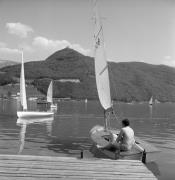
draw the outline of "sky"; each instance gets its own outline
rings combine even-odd
[[[44,60],[53,53],[66,47],[69,47],[85,55],[92,56],[93,54],[93,7],[92,0],[0,0],[0,59],[9,60],[20,61],[21,57],[19,50],[23,49],[24,53],[24,61],[29,61]],[[138,61],[153,64],[163,64],[171,66],[175,66],[175,0],[98,0],[98,6],[103,24],[106,54],[109,61],[119,62],[134,61]]]

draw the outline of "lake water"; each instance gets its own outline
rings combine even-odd
[[[80,149],[89,149],[91,145],[91,141],[89,137],[89,131],[95,124],[103,125],[103,111],[98,101],[89,101],[86,103],[83,101],[62,101],[58,102],[58,110],[55,114],[54,118],[41,119],[39,120],[21,121],[17,118],[16,113],[19,103],[16,99],[6,100],[0,99],[0,154],[19,154],[32,155],[55,156],[73,156],[80,157]],[[175,110],[175,104],[171,103],[161,103],[155,104],[152,108],[146,103],[140,104],[136,104],[114,103],[114,107],[115,111],[120,118],[121,119],[125,117],[129,118],[136,135],[142,139],[148,141],[158,148],[162,152],[147,155],[148,161],[148,166],[157,176],[161,180],[173,180],[175,176]],[[33,110],[40,109],[38,110],[48,109],[43,105],[37,105],[35,101],[28,101],[29,109]],[[120,128],[120,122],[113,117],[111,121],[111,126],[115,128]]]

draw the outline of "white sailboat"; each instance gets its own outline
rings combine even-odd
[[[94,35],[95,47],[94,51],[95,67],[96,82],[98,95],[102,108],[103,106],[104,112],[104,119],[105,123],[103,128],[103,126],[94,126],[90,131],[90,136],[92,140],[94,143],[90,151],[94,154],[103,154],[109,158],[113,159],[119,156],[114,153],[116,152],[112,152],[108,150],[101,149],[101,147],[105,147],[109,144],[109,140],[105,137],[109,137],[109,131],[113,132],[117,134],[119,132],[116,130],[111,130],[109,126],[109,124],[110,117],[112,110],[112,106],[110,90],[109,74],[108,69],[107,59],[106,57],[104,45],[103,30],[102,24],[100,18],[98,14],[96,2],[95,0],[94,7],[94,15],[95,31]],[[135,154],[139,154],[141,155],[144,150],[141,146],[137,146],[135,147],[134,148],[134,156]]]
[[[153,97],[152,95],[149,101],[149,105],[152,106],[153,104]]]
[[[51,103],[50,104],[50,108],[53,109],[57,109],[57,104],[54,104],[53,101],[53,81],[51,81],[48,88],[47,95],[47,102]]]
[[[104,45],[103,30],[97,10],[96,2],[95,1],[94,8],[94,21],[95,25],[94,40],[95,44],[94,45],[94,51],[95,67],[96,83],[98,95],[101,105],[106,113],[104,118],[105,120],[105,128],[103,133],[109,133],[106,131],[108,128],[108,119],[110,115],[110,111],[112,108],[111,98],[110,91],[109,76],[108,69],[108,65],[106,59],[106,55],[104,49]],[[92,128],[91,131],[92,139],[94,138],[93,136],[94,132],[94,128]]]
[[[44,112],[32,111],[28,111],[27,104],[26,92],[25,81],[24,65],[23,54],[23,52],[21,52],[22,58],[21,67],[20,82],[20,100],[22,107],[22,111],[17,111],[17,116],[20,118],[26,118],[41,117],[51,116],[55,113],[51,112],[47,112],[43,111]]]
[[[156,98],[154,101],[156,105],[157,104],[161,102],[160,101],[159,102]]]

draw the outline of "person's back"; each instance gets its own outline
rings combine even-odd
[[[129,126],[130,124],[129,120],[127,119],[123,119],[122,122],[122,127],[120,133],[117,135],[111,132],[109,132],[110,134],[110,141],[108,145],[104,147],[104,149],[113,150],[115,149],[116,150],[118,149],[122,151],[127,151],[131,149],[135,142],[134,133],[133,129]]]
[[[123,149],[130,150],[135,142],[134,133],[133,129],[131,127],[127,126],[125,127],[123,127],[121,131],[122,131],[122,133],[121,146],[123,146]]]

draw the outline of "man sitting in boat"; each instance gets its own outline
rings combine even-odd
[[[135,142],[134,133],[133,129],[129,126],[130,124],[129,120],[127,119],[123,119],[122,122],[122,127],[119,134],[118,133],[118,137],[115,133],[114,135],[111,131],[110,133],[111,139],[110,137],[110,142],[104,149],[112,150],[116,150],[125,151],[131,150],[131,149]]]

